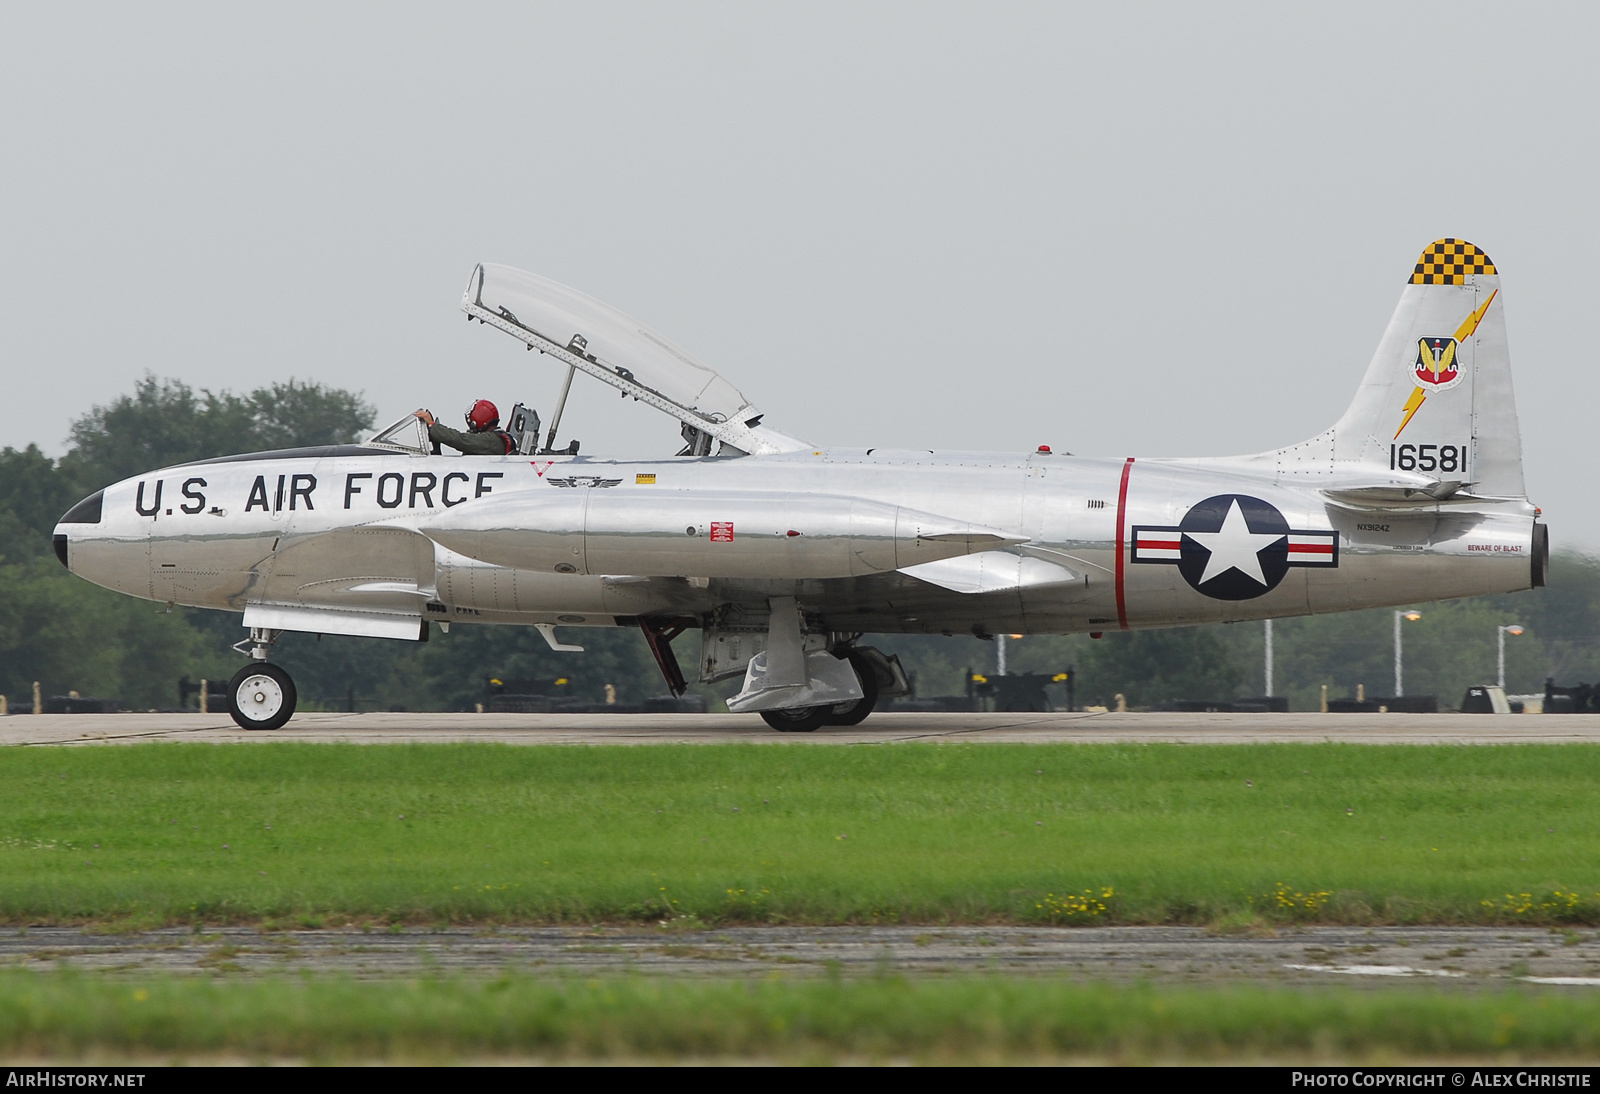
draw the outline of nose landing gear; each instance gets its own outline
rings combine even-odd
[[[234,647],[250,655],[253,661],[234,675],[229,684],[227,699],[230,717],[243,729],[269,731],[281,728],[292,717],[297,705],[297,690],[289,674],[281,668],[265,661],[268,650],[281,632],[253,627],[249,638]]]
[[[261,662],[247,665],[234,675],[229,685],[228,700],[229,713],[237,724],[247,730],[276,730],[283,726],[293,714],[297,704],[297,692],[292,679],[286,671],[275,665]]]

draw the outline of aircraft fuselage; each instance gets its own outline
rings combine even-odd
[[[831,449],[757,457],[614,460],[561,456],[462,457],[355,454],[349,448],[210,461],[151,472],[103,490],[97,522],[63,520],[56,537],[72,571],[103,586],[158,602],[245,612],[248,625],[413,638],[421,621],[614,625],[652,614],[695,615],[734,603],[763,607],[771,596],[795,596],[821,628],[841,632],[1066,633],[1281,617],[1528,589],[1542,563],[1533,507],[1523,498],[1443,500],[1374,507],[1333,500],[1327,481],[1312,489],[1228,460],[1129,460],[1070,456]]]

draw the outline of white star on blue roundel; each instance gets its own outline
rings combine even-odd
[[[1237,601],[1260,597],[1280,585],[1292,566],[1337,566],[1337,535],[1329,530],[1292,530],[1280,511],[1270,503],[1248,495],[1224,494],[1206,498],[1190,508],[1178,527],[1139,526],[1133,529],[1133,562],[1176,565],[1186,582],[1199,593],[1214,599]]]

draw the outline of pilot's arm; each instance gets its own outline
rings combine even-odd
[[[429,439],[434,443],[447,445],[467,455],[506,455],[509,450],[505,434],[497,430],[472,433],[456,430],[438,423],[428,411],[420,411],[417,416],[427,423]]]

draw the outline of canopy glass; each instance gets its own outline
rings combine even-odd
[[[669,340],[609,306],[554,281],[507,266],[486,263],[475,270],[467,291],[467,300],[524,330],[539,336],[648,389],[683,408],[713,422],[748,420],[758,413],[740,391],[718,373]]]

